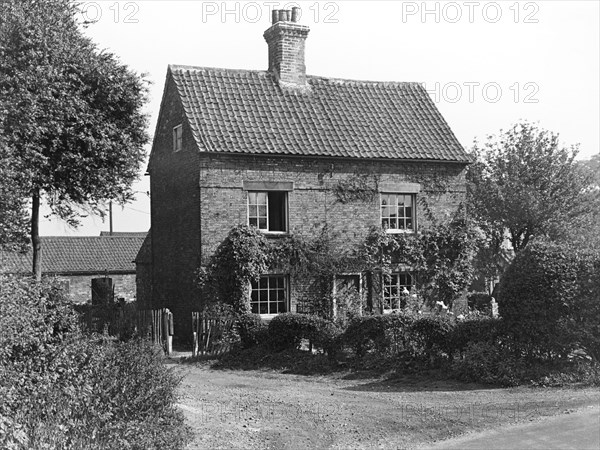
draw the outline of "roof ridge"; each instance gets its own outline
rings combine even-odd
[[[385,80],[354,79],[337,77],[332,77],[321,75],[306,75],[310,79],[356,83],[394,85],[422,85],[425,83],[421,81],[407,81]],[[199,71],[204,70],[243,73],[247,73],[263,75],[270,75],[269,70],[249,69],[239,69],[218,67],[185,65],[175,64],[169,64],[169,69],[174,70],[190,70]]]

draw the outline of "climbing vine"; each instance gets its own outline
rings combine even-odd
[[[376,197],[378,193],[379,176],[372,174],[365,173],[363,174],[354,174],[344,179],[337,182],[332,189],[337,201],[343,204],[359,201],[366,202],[372,202]]]
[[[350,250],[346,250],[338,244],[341,238],[325,225],[314,237],[290,236],[270,241],[256,229],[245,226],[234,227],[206,265],[198,270],[198,277],[204,298],[232,305],[238,312],[246,312],[250,310],[249,285],[263,274],[275,271],[289,274],[292,279],[312,284],[313,300],[313,309],[326,316],[330,310],[332,282],[335,275],[345,273],[373,273],[390,274],[398,264],[408,265],[418,279],[419,291],[430,304],[440,300],[449,306],[469,286],[473,276],[473,261],[478,243],[478,238],[473,227],[459,214],[447,224],[437,224],[420,234],[390,234],[377,227],[371,229],[363,243]]]

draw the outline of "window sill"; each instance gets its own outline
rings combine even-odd
[[[291,233],[287,232],[277,232],[271,231],[259,230],[264,236],[268,238],[272,238],[289,237]]]
[[[275,317],[279,315],[280,314],[259,314],[260,318],[263,323],[268,323]]]

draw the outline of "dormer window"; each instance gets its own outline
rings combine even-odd
[[[182,125],[180,124],[173,128],[173,152],[177,152],[181,151],[182,147]]]

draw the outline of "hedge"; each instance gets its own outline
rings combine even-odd
[[[574,350],[583,349],[597,361],[600,356],[600,284],[600,254],[591,252],[585,253],[572,250],[562,245],[543,243],[535,243],[520,251],[503,276],[499,288],[498,297],[499,313],[503,320],[517,350],[529,357],[548,358],[565,357]]]

